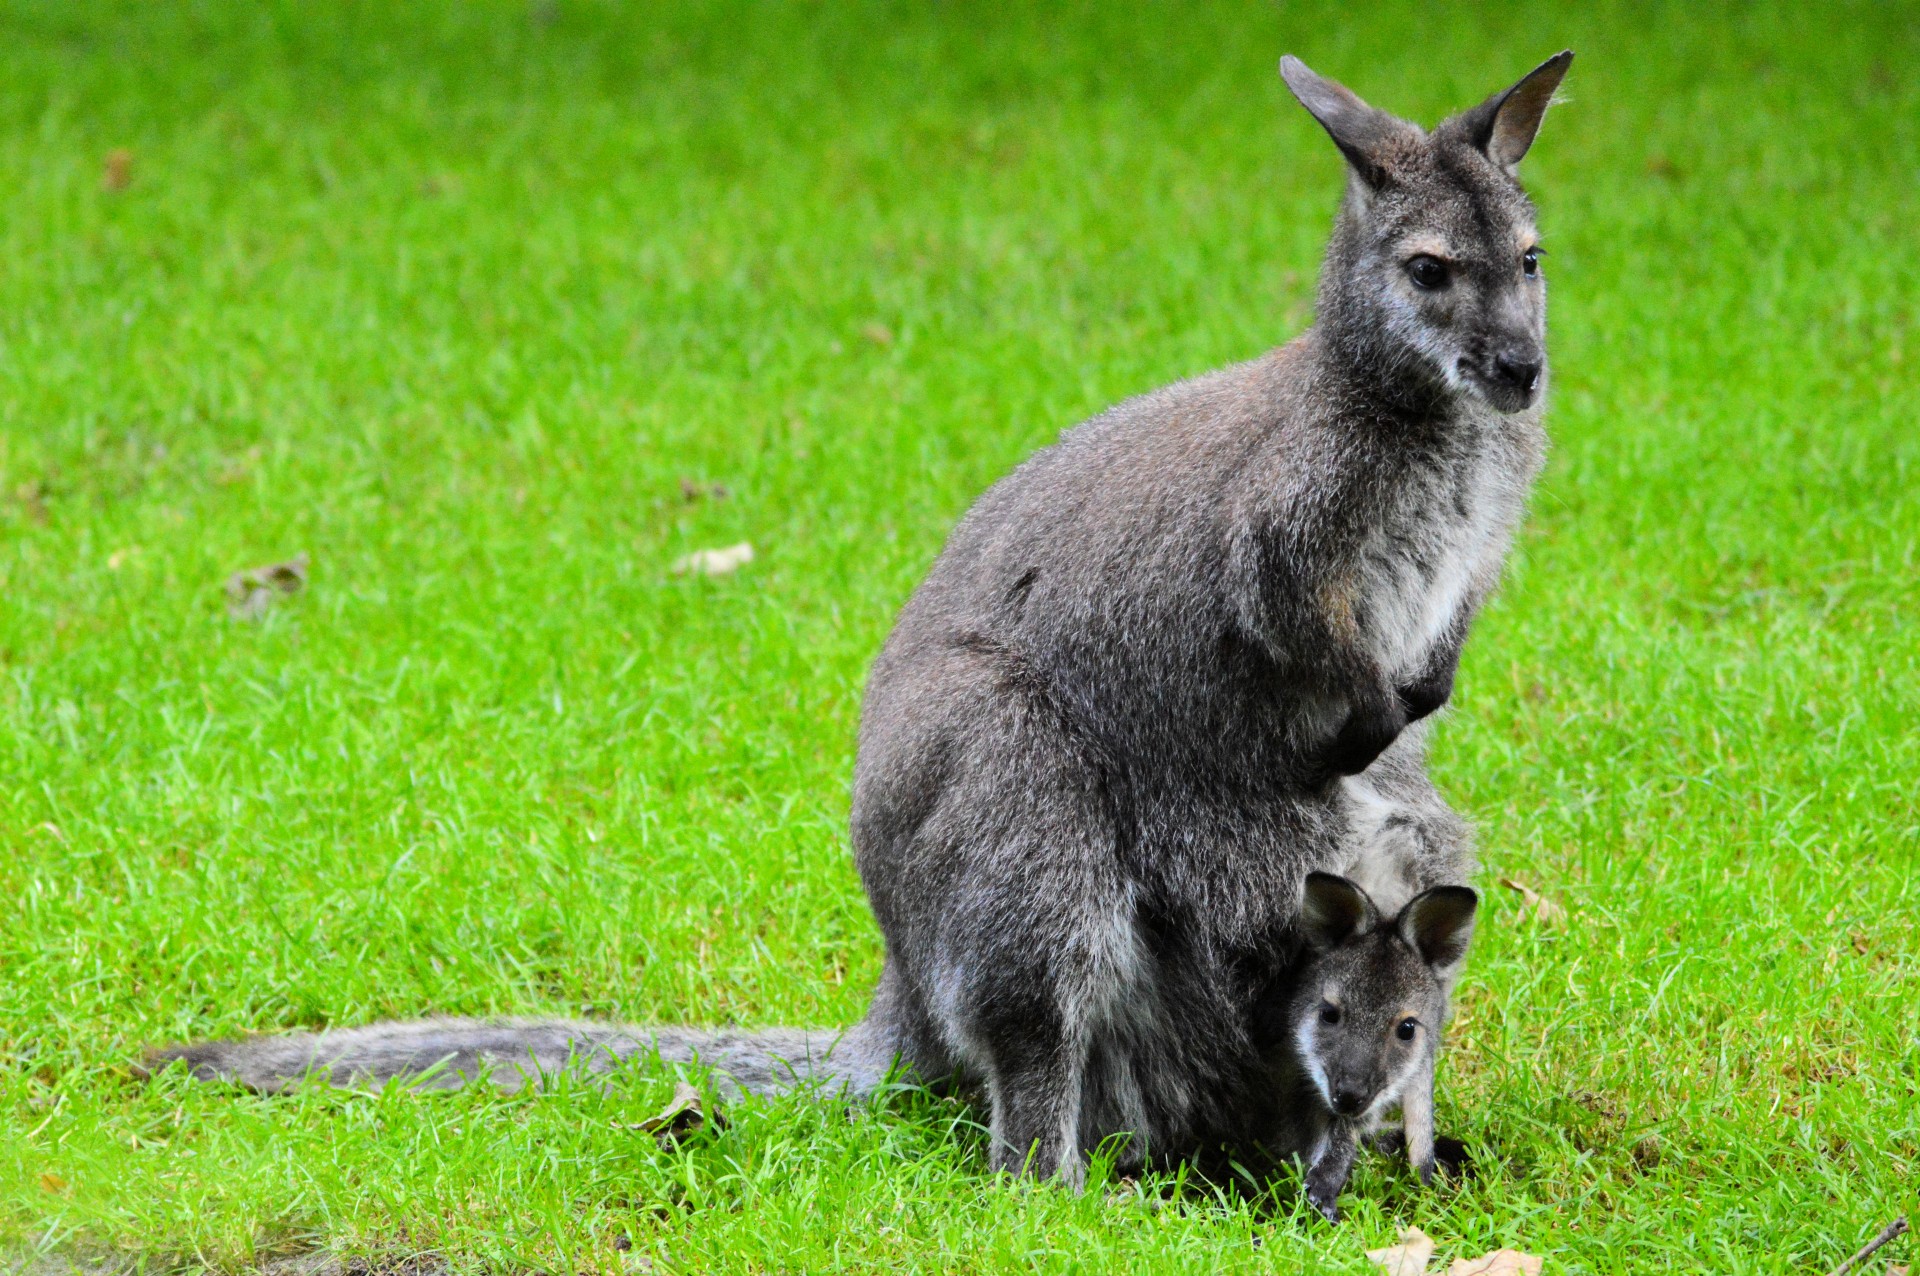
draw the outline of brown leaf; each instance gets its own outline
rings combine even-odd
[[[1529,921],[1543,925],[1557,925],[1565,919],[1565,911],[1561,906],[1522,883],[1510,878],[1502,877],[1499,883],[1521,895],[1522,906],[1516,916],[1516,922],[1522,924]]]
[[[302,551],[291,559],[238,572],[229,578],[225,586],[230,617],[237,620],[252,620],[264,616],[280,596],[298,592],[306,586],[310,556]]]
[[[14,491],[14,498],[21,506],[29,519],[38,524],[45,524],[48,520],[46,498],[49,493],[46,484],[38,479],[19,484]]]
[[[102,189],[108,192],[118,192],[128,188],[132,179],[133,153],[127,148],[116,148],[105,155],[101,180]]]
[[[1401,1229],[1399,1244],[1367,1251],[1367,1258],[1382,1269],[1386,1276],[1424,1276],[1435,1247],[1435,1241],[1416,1226]]]
[[[896,337],[892,330],[883,323],[874,322],[866,325],[861,329],[861,335],[867,340],[875,345],[884,347],[892,345]]]
[[[690,478],[682,477],[679,482],[682,499],[688,503],[693,503],[703,499],[718,501],[727,499],[730,494],[729,489],[723,484],[698,482]]]
[[[729,547],[696,551],[675,560],[670,569],[674,574],[728,575],[754,559],[754,550],[750,543],[743,542]]]
[[[1446,1272],[1446,1276],[1539,1276],[1544,1262],[1541,1257],[1510,1249],[1500,1249],[1476,1259],[1457,1258],[1451,1263]]]
[[[68,1185],[67,1181],[57,1173],[48,1171],[40,1173],[39,1182],[42,1189],[48,1192],[55,1193],[64,1192]]]
[[[706,1110],[701,1093],[685,1082],[677,1082],[672,1100],[657,1115],[636,1123],[626,1123],[624,1128],[653,1135],[662,1150],[670,1150],[687,1136],[709,1125],[718,1130],[727,1128],[728,1120],[717,1107],[710,1113]]]

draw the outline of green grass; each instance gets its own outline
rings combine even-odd
[[[1548,1255],[1550,1272],[1821,1272],[1914,1199],[1920,1140],[1917,580],[1920,576],[1919,8],[1630,7],[802,5],[81,5],[0,3],[0,1002],[0,1250],[239,1270],[282,1253],[441,1253],[468,1269],[653,1270],[1368,1270],[1360,1251],[1417,1222],[1452,1256],[1508,1245]],[[1305,1217],[1284,1188],[1262,1209],[1189,1187],[1157,1203],[995,1182],[961,1110],[909,1096],[859,1120],[799,1099],[737,1108],[733,1128],[668,1154],[628,1129],[671,1084],[648,1074],[612,1093],[248,1097],[128,1072],[142,1043],[426,1013],[558,1013],[711,1023],[850,1022],[878,965],[843,830],[861,679],[895,611],[971,498],[1059,429],[1125,395],[1258,352],[1300,330],[1340,174],[1336,155],[1272,73],[1290,49],[1385,105],[1431,122],[1571,44],[1581,56],[1528,168],[1553,256],[1556,450],[1502,596],[1478,626],[1435,766],[1482,831],[1490,898],[1442,1079],[1443,1123],[1484,1150],[1482,1177],[1424,1194],[1394,1165],[1364,1161],[1339,1228]],[[306,550],[312,587],[257,624],[227,619],[225,577]],[[733,578],[672,578],[674,556],[749,539],[760,557]],[[1507,874],[1566,905],[1563,927],[1521,924]],[[684,501],[681,478],[726,485],[729,500]],[[101,185],[113,149],[133,155],[125,190]]]

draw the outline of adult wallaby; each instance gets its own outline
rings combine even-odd
[[[991,1113],[993,1165],[1081,1180],[1087,1150],[1119,1134],[1131,1163],[1256,1142],[1305,1157],[1298,1096],[1284,1084],[1293,1050],[1264,1009],[1293,995],[1304,883],[1315,869],[1352,874],[1396,914],[1416,892],[1465,870],[1468,855],[1403,729],[1445,703],[1471,619],[1493,585],[1543,452],[1545,298],[1532,207],[1513,176],[1572,57],[1563,52],[1489,100],[1425,133],[1287,57],[1281,75],[1346,156],[1350,176],[1322,273],[1316,326],[1268,356],[1136,398],[1072,430],[989,490],[958,525],[874,664],[862,717],[852,816],[853,850],[887,945],[884,969],[867,1018],[843,1034],[435,1021],[173,1049],[198,1072],[273,1090],[311,1071],[375,1083],[446,1059],[452,1072],[589,1065],[647,1051],[713,1065],[752,1090],[798,1075],[864,1091],[897,1063],[926,1080],[956,1076],[983,1092]],[[1459,849],[1429,856],[1388,835],[1396,820],[1432,818]]]
[[[1292,1049],[1287,1084],[1295,1100],[1285,1108],[1295,1125],[1283,1142],[1308,1149],[1305,1184],[1308,1198],[1328,1219],[1338,1219],[1337,1199],[1349,1175],[1360,1138],[1372,1133],[1390,1106],[1410,1102],[1421,1086],[1430,1086],[1453,976],[1463,962],[1472,933],[1478,896],[1459,884],[1433,887],[1414,897],[1387,923],[1365,891],[1344,877],[1315,872],[1307,876],[1297,928],[1307,953],[1301,969],[1288,981],[1282,1028]]]
[[[959,524],[874,665],[864,712],[852,812],[855,853],[888,948],[865,1038],[926,1074],[977,1076],[990,1099],[995,1164],[1079,1176],[1083,1150],[1120,1131],[1140,1150],[1173,1155],[1265,1135],[1271,1068],[1246,1011],[1283,971],[1305,875],[1341,857],[1354,801],[1339,777],[1364,771],[1405,726],[1446,701],[1470,621],[1495,580],[1543,451],[1545,293],[1532,208],[1513,176],[1572,57],[1563,52],[1487,102],[1424,133],[1287,58],[1283,78],[1347,156],[1350,180],[1323,269],[1316,326],[1269,356],[1131,400],[1072,431],[990,490]]]

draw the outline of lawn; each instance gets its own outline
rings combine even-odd
[[[1511,1244],[1562,1272],[1823,1272],[1915,1199],[1920,1147],[1920,732],[1920,328],[1920,7],[1260,5],[760,4],[124,4],[0,1],[0,1009],[0,1266],[25,1257],[240,1271],[316,1249],[383,1263],[427,1253],[462,1271],[1371,1271],[1361,1252],[1418,1223],[1451,1258]],[[251,1096],[131,1072],[143,1043],[451,1011],[747,1024],[851,1022],[879,966],[844,832],[861,682],[895,612],[973,496],[1061,429],[1121,397],[1261,351],[1304,327],[1340,160],[1273,73],[1288,50],[1389,108],[1432,123],[1570,45],[1580,56],[1525,172],[1541,206],[1553,286],[1554,453],[1501,595],[1477,627],[1434,761],[1444,788],[1481,827],[1487,905],[1442,1074],[1442,1124],[1481,1152],[1475,1180],[1423,1193],[1400,1165],[1364,1159],[1337,1228],[1301,1208],[1290,1184],[1254,1200],[1166,1182],[1082,1194],[994,1180],[965,1110],[912,1094],[860,1113],[799,1099],[735,1106],[731,1126],[665,1151],[631,1125],[659,1108],[673,1081],[641,1070],[612,1092]],[[228,616],[227,577],[306,552],[310,583],[253,621]],[[757,557],[731,577],[673,576],[678,555],[747,540]],[[1544,923],[1499,878],[1520,880],[1565,909]]]

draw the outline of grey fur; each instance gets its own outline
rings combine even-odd
[[[895,1063],[929,1081],[951,1076],[985,1094],[997,1167],[1081,1178],[1086,1150],[1122,1134],[1131,1164],[1251,1145],[1327,1163],[1287,1016],[1314,969],[1295,924],[1309,872],[1345,872],[1394,913],[1434,886],[1465,881],[1473,865],[1467,829],[1427,782],[1418,721],[1445,703],[1472,618],[1493,586],[1543,452],[1545,283],[1523,268],[1534,212],[1510,173],[1566,66],[1565,55],[1431,134],[1380,112],[1289,58],[1285,79],[1338,143],[1353,171],[1323,267],[1316,327],[1262,358],[1143,395],[1073,429],[986,492],[956,528],[874,663],[863,711],[851,817],[855,856],[888,949],[869,1015],[835,1045],[827,1033],[704,1034],[680,1029],[442,1021],[174,1050],[198,1072],[272,1089],[305,1074],[377,1082],[449,1056],[448,1075],[501,1066],[544,1073],[582,1055],[588,1068],[647,1051],[714,1064],[752,1090],[807,1076],[865,1091]],[[1431,1060],[1402,1085],[1412,1127],[1424,1101],[1430,1152]],[[1416,283],[1416,255],[1443,263],[1445,287]],[[1433,976],[1444,1000],[1452,967]]]
[[[1266,357],[1145,395],[1076,428],[987,492],[961,522],[875,662],[863,718],[852,815],[855,852],[889,950],[870,1025],[922,1073],[975,1076],[991,1100],[996,1164],[1078,1176],[1084,1149],[1129,1132],[1135,1156],[1192,1155],[1221,1143],[1265,1142],[1292,1151],[1272,1096],[1273,1055],[1246,1009],[1287,984],[1294,912],[1309,870],[1356,870],[1397,903],[1471,865],[1463,828],[1424,780],[1416,741],[1375,764],[1407,724],[1445,702],[1470,621],[1494,583],[1543,451],[1544,283],[1522,267],[1533,240],[1533,209],[1509,173],[1458,120],[1428,133],[1380,115],[1293,61],[1285,72],[1355,167],[1323,269],[1317,326]],[[1448,287],[1422,290],[1407,273],[1417,254],[1450,264]],[[1371,792],[1389,809],[1369,840],[1352,823]],[[1560,59],[1522,83],[1558,82]]]
[[[1465,886],[1441,885],[1417,894],[1387,923],[1367,893],[1346,878],[1313,872],[1305,884],[1299,929],[1310,954],[1293,981],[1286,1025],[1294,1051],[1294,1089],[1307,1092],[1296,1104],[1297,1141],[1313,1148],[1305,1180],[1309,1200],[1330,1219],[1338,1218],[1337,1198],[1347,1178],[1360,1136],[1378,1124],[1388,1108],[1430,1093],[1434,1066],[1448,1009],[1448,989],[1471,940],[1478,897]],[[1423,1180],[1432,1177],[1431,1138],[1425,1155],[1414,1154]]]
[[[865,1029],[745,1031],[626,1026],[558,1020],[433,1018],[424,1020],[166,1047],[147,1056],[152,1071],[178,1060],[198,1079],[232,1082],[263,1093],[279,1093],[307,1081],[359,1088],[378,1088],[398,1079],[420,1089],[455,1089],[483,1076],[502,1090],[515,1091],[573,1068],[588,1077],[605,1076],[633,1059],[694,1064],[709,1068],[722,1089],[732,1092],[769,1092],[811,1082],[857,1094],[870,1093],[882,1083],[892,1060],[863,1042]]]

